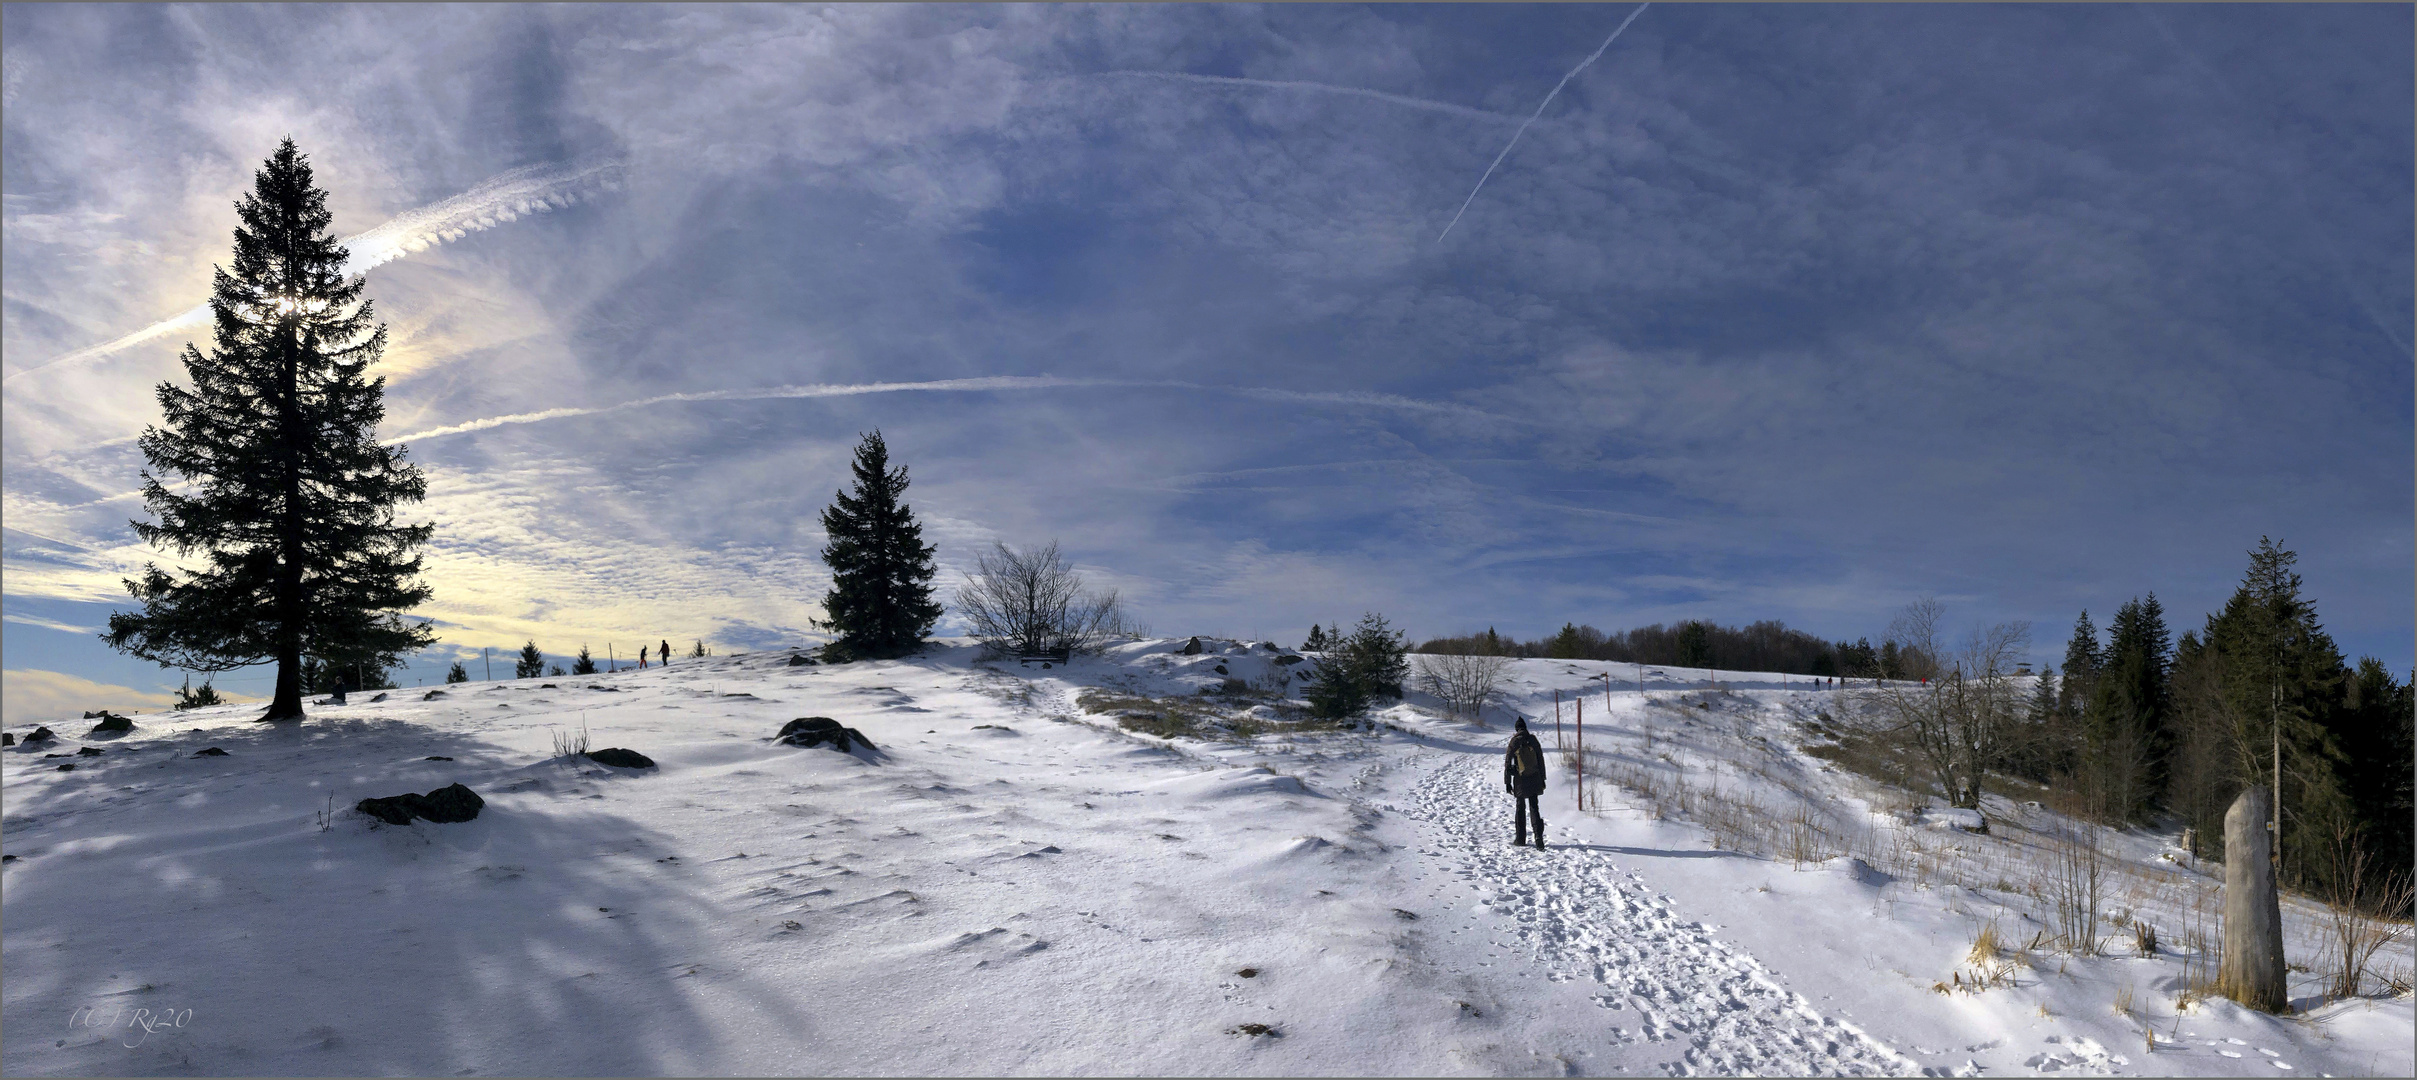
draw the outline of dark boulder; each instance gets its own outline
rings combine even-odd
[[[371,703],[378,703],[386,701],[388,696],[385,692],[380,692],[371,699]]]
[[[434,700],[446,696],[445,691],[432,689],[423,694],[421,698],[422,701]]]
[[[454,759],[449,756],[428,756],[423,760],[432,761],[453,761]]]
[[[24,737],[23,742],[29,745],[55,739],[54,733],[44,725]]]
[[[456,783],[429,793],[425,798],[425,805],[419,815],[437,823],[454,823],[470,821],[476,817],[484,805],[483,799],[467,786]]]
[[[1181,655],[1200,655],[1203,651],[1203,647],[1199,638],[1195,636],[1189,639],[1181,651]]]
[[[623,748],[607,748],[588,752],[587,758],[600,764],[624,768],[642,769],[655,767],[655,762],[650,758],[636,751]]]
[[[12,746],[16,745],[17,740],[13,733],[0,733],[0,747]]]
[[[91,730],[91,734],[120,733],[133,731],[134,725],[130,718],[104,712],[98,724]]]
[[[356,804],[357,810],[391,824],[404,825],[416,817],[439,823],[459,823],[475,819],[484,805],[483,799],[466,786],[456,783],[423,795],[411,793],[390,797],[365,799]]]
[[[101,756],[106,752],[100,748],[87,746],[80,748],[77,752],[77,756]]]
[[[800,666],[813,666],[817,664],[815,660],[800,653],[791,655],[785,666],[793,667]]]
[[[813,747],[827,744],[842,752],[849,752],[854,744],[861,744],[869,750],[876,746],[858,730],[841,725],[829,717],[804,717],[787,722],[776,737],[781,743],[801,747]]]
[[[193,757],[218,757],[229,756],[227,751],[217,747],[209,747],[194,753]]]
[[[57,767],[57,771],[75,771],[76,765],[71,762],[62,762]]]

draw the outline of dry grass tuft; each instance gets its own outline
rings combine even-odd
[[[1982,926],[1971,945],[1968,955],[1968,961],[1976,965],[1993,964],[2002,958],[2004,952],[2000,938],[1998,923],[1993,920]]]

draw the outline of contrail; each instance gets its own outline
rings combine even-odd
[[[1181,381],[1084,379],[1049,376],[992,376],[931,381],[801,385],[665,394],[597,407],[566,407],[495,416],[422,430],[384,440],[391,444],[486,430],[497,427],[613,413],[667,403],[846,397],[899,392],[978,392],[1035,390],[1065,388],[1134,388],[1221,392],[1273,401],[1327,404],[1473,417],[1500,422],[1517,420],[1464,405],[1430,402],[1383,393],[1359,391],[1319,392],[1250,387],[1218,386]]]
[[[349,252],[345,274],[358,274],[411,253],[534,213],[566,208],[597,191],[617,186],[620,163],[601,161],[581,164],[550,164],[526,166],[502,173],[455,197],[403,213],[380,225],[341,241]],[[71,352],[50,361],[6,375],[0,382],[12,381],[32,372],[98,358],[160,337],[206,325],[211,317],[207,303],[111,341]]]
[[[1439,244],[1460,218],[1490,175],[1516,144],[1522,134],[1542,113],[1562,88],[1573,78],[1603,54],[1608,47],[1650,4],[1650,0],[1646,0],[1625,19],[1597,49],[1561,79],[1529,118],[1523,122],[1510,140],[1489,166],[1460,208],[1437,239]]]
[[[1361,88],[1306,81],[1274,80],[1143,70],[1118,70],[1098,73],[1103,76],[1123,76],[1227,86],[1309,91],[1365,98],[1423,110],[1494,122],[1510,122],[1518,120],[1515,116],[1443,102]]]
[[[1067,379],[1050,376],[996,376],[961,379],[840,385],[792,385],[750,389],[667,394],[598,407],[569,407],[490,417],[411,433],[385,440],[390,443],[424,439],[555,419],[605,414],[672,402],[682,402],[839,397],[910,391],[996,391],[1103,385],[1097,380]]]

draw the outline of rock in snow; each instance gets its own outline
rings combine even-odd
[[[624,748],[606,748],[587,753],[589,759],[600,764],[617,767],[639,769],[655,767],[655,762],[644,754]]]
[[[365,799],[356,804],[357,810],[391,824],[404,825],[417,816],[440,824],[466,822],[477,817],[485,801],[467,786],[456,783],[422,795],[410,793],[390,797]]]
[[[851,750],[851,742],[860,743],[868,749],[874,749],[875,745],[858,730],[840,725],[837,721],[827,717],[804,717],[787,722],[776,737],[782,743],[802,747],[812,747],[828,743],[835,749],[845,753]]]

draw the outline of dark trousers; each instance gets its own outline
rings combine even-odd
[[[1529,822],[1533,820],[1533,828],[1536,841],[1541,844],[1544,838],[1544,822],[1541,816],[1538,796],[1515,797],[1516,813],[1515,844],[1526,844],[1529,830]]]

